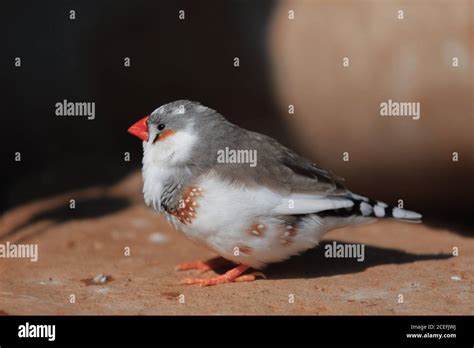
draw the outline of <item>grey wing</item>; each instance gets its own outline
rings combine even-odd
[[[348,192],[342,183],[343,179],[334,175],[330,171],[320,168],[310,161],[300,156],[290,149],[282,145],[272,138],[258,133],[248,132],[250,140],[259,151],[258,155],[259,163],[257,166],[262,173],[256,176],[260,184],[279,190],[283,190],[291,194],[304,194],[320,196],[331,195],[340,195]]]
[[[354,206],[354,202],[352,193],[346,189],[342,183],[343,179],[334,175],[331,172],[318,167],[313,163],[295,153],[291,150],[283,146],[273,139],[256,133],[251,133],[251,137],[265,145],[259,148],[264,150],[263,156],[267,161],[262,165],[269,174],[261,184],[274,189],[282,193],[283,198],[281,203],[274,209],[274,214],[302,214],[315,213],[327,210],[346,209],[350,209]],[[284,191],[280,190],[283,186]]]
[[[212,172],[228,182],[249,187],[265,187],[280,194],[282,198],[281,203],[276,206],[273,212],[276,215],[284,215],[307,214],[329,211],[328,213],[343,216],[361,215],[365,217],[369,216],[382,217],[393,217],[411,220],[416,220],[422,218],[420,214],[403,210],[398,208],[387,208],[387,205],[353,193],[344,187],[342,178],[336,176],[329,171],[321,168],[282,145],[272,138],[255,132],[248,131],[227,122],[225,126],[229,127],[228,132],[212,133],[207,142],[202,142],[194,161],[186,168],[189,174],[188,181]],[[258,164],[252,167],[245,163],[218,163],[216,153],[226,147],[252,151],[257,151]],[[391,209],[392,212],[385,213],[385,209]]]
[[[280,206],[276,208],[275,214],[305,214],[324,210],[351,207],[354,203],[346,197],[350,192],[342,185],[342,179],[321,168],[282,145],[272,138],[255,132],[247,131],[235,126],[221,138],[214,138],[212,142],[207,142],[207,153],[216,153],[220,149],[226,148],[252,151],[256,151],[257,162],[255,166],[244,163],[219,163],[214,156],[201,157],[194,168],[195,176],[205,175],[211,171],[219,176],[224,180],[239,185],[244,185],[248,187],[265,187],[280,194],[283,198]]]

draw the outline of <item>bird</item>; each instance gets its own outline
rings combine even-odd
[[[210,262],[196,261],[179,264],[176,270],[197,270],[203,273],[213,269],[219,264],[228,262],[235,266],[226,272],[211,278],[184,278],[182,284],[206,286],[237,282],[252,281],[265,276],[262,271],[267,265],[283,261],[317,246],[322,236],[333,229],[351,225],[370,223],[382,218],[389,218],[411,222],[421,222],[422,214],[389,205],[352,192],[343,185],[344,179],[306,159],[269,136],[244,129],[229,121],[217,111],[195,101],[178,100],[161,106],[129,127],[128,132],[142,140],[143,149],[142,170],[144,203],[166,217],[169,223],[191,240],[217,253],[221,258]]]

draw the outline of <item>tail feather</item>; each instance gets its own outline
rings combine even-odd
[[[389,206],[385,203],[378,201],[372,200],[362,196],[351,194],[351,199],[354,203],[354,206],[350,209],[354,212],[365,217],[388,218],[393,218],[406,221],[417,222],[421,222],[422,215],[416,212],[396,207]]]

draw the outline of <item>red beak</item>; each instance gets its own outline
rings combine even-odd
[[[138,122],[134,123],[130,128],[129,126],[128,132],[136,136],[144,141],[147,141],[149,136],[148,131],[148,126],[147,122],[149,116],[142,117]]]

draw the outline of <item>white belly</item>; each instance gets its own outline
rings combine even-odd
[[[321,225],[321,220],[315,215],[309,216],[294,226],[284,221],[281,216],[274,216],[272,212],[284,199],[280,194],[265,188],[248,188],[238,185],[233,185],[220,181],[214,177],[207,177],[194,184],[202,190],[198,199],[194,218],[188,223],[177,222],[177,227],[185,233],[189,238],[207,246],[225,258],[230,260],[257,268],[263,267],[267,264],[280,261],[311,248],[316,245],[322,233],[328,230]]]

